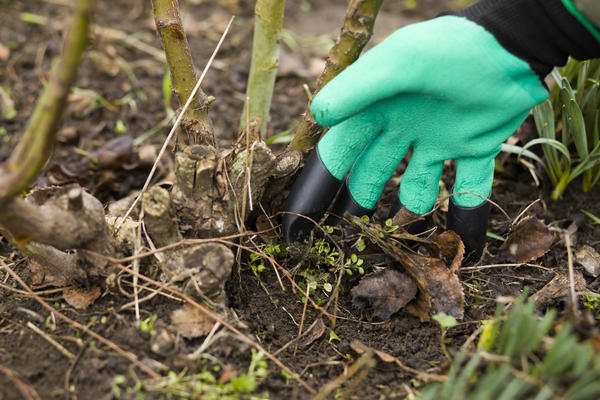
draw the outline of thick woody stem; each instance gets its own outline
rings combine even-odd
[[[165,53],[171,76],[173,90],[178,98],[180,105],[185,104],[190,96],[196,84],[196,75],[189,45],[183,28],[179,10],[178,0],[152,0],[155,22]],[[208,108],[209,100],[200,88],[182,120],[182,126],[188,137],[188,144],[216,145],[212,126],[208,116]]]
[[[265,138],[269,112],[279,61],[279,45],[284,13],[285,0],[257,0],[255,8],[255,18],[252,57],[247,90],[246,94],[247,98],[241,118],[241,128],[245,127],[248,119],[260,118],[261,122],[260,135]],[[246,112],[249,106],[249,113]]]
[[[347,9],[343,26],[339,37],[336,43],[329,53],[325,68],[318,80],[314,95],[333,78],[356,60],[371,37],[375,20],[383,0],[351,0]],[[305,152],[313,148],[325,131],[313,120],[308,107],[304,118],[296,129],[294,138],[287,149]]]
[[[25,191],[39,174],[52,153],[57,132],[61,126],[67,103],[70,90],[76,79],[77,69],[87,42],[89,25],[92,11],[93,0],[78,0],[75,6],[72,23],[64,43],[63,54],[53,66],[47,86],[45,87],[30,119],[24,135],[8,160],[0,168],[0,203],[8,200],[12,197]]]

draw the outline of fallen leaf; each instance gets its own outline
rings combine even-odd
[[[317,323],[314,327],[306,336],[304,340],[301,344],[301,347],[306,347],[313,343],[314,341],[318,339],[324,334],[325,330],[325,325],[321,317],[318,321]]]
[[[101,148],[92,153],[91,157],[97,160],[97,163],[100,168],[106,168],[111,169],[123,167],[125,163],[131,159],[133,147],[133,138],[127,135],[122,135],[114,138],[105,143]]]
[[[568,296],[569,294],[570,282],[567,274],[559,272],[552,280],[541,289],[533,295],[530,298],[535,301],[538,308],[542,309],[551,304],[555,299]],[[580,271],[575,271],[574,276],[575,290],[578,291],[584,290],[586,284],[582,274]]]
[[[576,262],[582,266],[587,274],[597,278],[600,274],[600,255],[595,249],[588,245],[585,245],[575,253],[575,258]]]
[[[172,312],[170,316],[172,326],[178,334],[189,339],[203,336],[209,333],[215,323],[204,313],[198,309],[186,303],[184,306]]]
[[[553,235],[546,225],[534,217],[528,217],[521,221],[500,248],[500,257],[508,262],[521,264],[535,260],[548,252],[553,241]]]
[[[90,289],[74,288],[65,288],[63,291],[63,297],[68,304],[77,309],[83,310],[90,306],[100,296],[101,292],[99,287],[94,286]]]
[[[403,307],[417,295],[417,286],[414,280],[409,276],[403,273],[389,269],[384,269],[368,275],[362,278],[359,284],[351,290],[353,304],[360,309],[368,307],[372,308],[374,314],[377,318],[386,319]]]
[[[382,230],[357,218],[353,218],[353,223],[359,226],[365,235],[384,252],[400,263],[404,269],[416,282],[418,289],[417,299],[406,306],[407,311],[416,316],[423,322],[431,320],[431,315],[443,312],[460,320],[464,315],[464,294],[457,273],[464,256],[464,246],[458,235],[452,231],[448,231],[441,234],[433,241],[425,239],[403,232],[381,237]],[[408,240],[419,244],[429,255],[421,254],[409,249],[396,246],[392,238],[396,240]]]

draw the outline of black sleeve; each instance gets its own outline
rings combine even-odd
[[[561,0],[482,0],[477,3],[464,9],[441,14],[462,16],[480,25],[493,34],[500,44],[510,52],[529,63],[530,67],[543,79],[554,67],[566,64],[568,56],[581,60],[600,56],[600,44],[584,26],[566,9]]]

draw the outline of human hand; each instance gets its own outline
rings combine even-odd
[[[473,242],[475,247],[482,247],[488,213],[477,210],[490,194],[493,177],[494,158],[500,150],[502,142],[512,134],[524,120],[532,107],[546,99],[548,93],[541,80],[543,74],[499,43],[496,36],[471,19],[449,15],[400,29],[364,55],[323,88],[314,99],[311,106],[312,115],[319,124],[332,127],[322,139],[295,184],[285,206],[285,210],[319,219],[326,210],[346,176],[345,185],[332,209],[335,214],[363,215],[372,213],[385,183],[411,147],[411,158],[400,185],[399,202],[406,210],[419,215],[429,212],[435,204],[438,192],[438,183],[445,160],[456,159],[457,168],[452,201],[454,228],[464,239],[470,235],[481,236]],[[284,234],[288,241],[302,238],[312,226],[301,218],[289,214],[283,217]],[[470,211],[478,218],[486,221],[469,221]],[[470,223],[478,224],[474,232],[469,232]]]

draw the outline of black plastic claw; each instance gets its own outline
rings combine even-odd
[[[418,235],[426,231],[430,220],[429,216],[425,216],[427,217],[417,219],[412,222],[408,224],[403,226],[405,230],[409,233],[413,235]],[[404,207],[401,202],[398,196],[395,196],[394,202],[392,204],[390,211],[388,215],[388,219],[393,219],[400,209]]]
[[[481,257],[486,238],[486,231],[488,222],[489,208],[489,201],[484,201],[481,205],[474,207],[463,207],[455,203],[451,197],[447,218],[447,229],[456,232],[461,238],[465,246],[465,260],[470,261],[477,261]]]
[[[284,205],[283,210],[292,214],[285,213],[282,217],[282,227],[285,240],[289,243],[300,240],[306,237],[314,226],[312,222],[301,216],[306,216],[317,221],[324,215],[343,182],[334,177],[328,170],[320,158],[318,151],[314,150],[305,163],[303,169],[296,180]]]
[[[325,222],[326,225],[334,226],[344,223],[343,216],[347,213],[350,215],[361,217],[365,215],[371,217],[376,209],[368,209],[361,206],[355,201],[350,192],[346,180],[344,183],[336,200],[330,211],[329,215]]]

